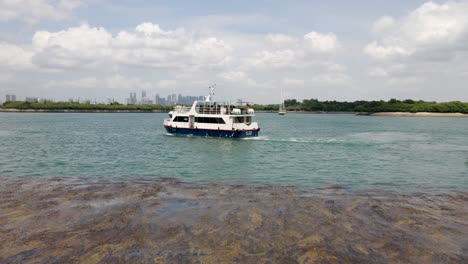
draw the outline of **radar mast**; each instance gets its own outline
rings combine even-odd
[[[210,86],[209,89],[209,95],[205,97],[205,102],[211,102],[212,96],[216,94],[215,93],[214,91],[216,87],[216,84],[214,84]]]

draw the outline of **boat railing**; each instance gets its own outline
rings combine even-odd
[[[226,108],[214,107],[196,107],[195,110],[197,113],[202,114],[209,114],[218,115],[227,114],[227,110]]]
[[[191,107],[183,106],[175,106],[174,108],[174,112],[180,114],[182,114],[186,113],[190,111]]]
[[[195,112],[199,114],[221,115],[231,114],[236,115],[251,115],[254,113],[253,109],[243,108],[237,108],[225,106],[221,106],[217,105],[219,106],[196,106],[195,108]],[[178,114],[184,114],[188,113],[191,109],[191,107],[185,106],[175,106],[173,111]]]

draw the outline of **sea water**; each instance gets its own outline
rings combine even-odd
[[[402,191],[468,190],[468,119],[437,117],[382,117],[324,114],[289,114],[285,116],[260,113],[255,117],[261,128],[260,137],[240,140],[197,137],[181,137],[167,135],[161,124],[168,114],[146,113],[137,114],[109,113],[0,113],[0,176],[19,177],[80,177],[86,179],[106,178],[115,179],[172,177],[184,182],[259,185],[267,184],[319,188],[330,186],[339,186],[348,190],[384,189]]]

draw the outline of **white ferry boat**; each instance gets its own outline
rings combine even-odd
[[[254,109],[250,108],[248,103],[227,104],[212,102],[212,97],[214,94],[214,87],[210,87],[210,94],[206,96],[205,101],[195,101],[191,107],[179,106],[175,106],[174,110],[169,113],[169,118],[164,120],[163,125],[168,133],[176,135],[208,136],[213,137],[240,138],[253,137],[258,136],[260,129],[257,122],[253,122],[254,114]]]

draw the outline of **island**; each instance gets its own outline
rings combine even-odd
[[[468,117],[468,103],[459,101],[443,102],[431,102],[420,100],[416,101],[411,99],[403,100],[391,99],[387,101],[356,101],[352,102],[328,101],[320,101],[317,99],[306,99],[299,101],[296,99],[289,99],[284,101],[286,109],[289,113],[339,114],[350,114],[374,116],[405,116],[428,117]],[[7,101],[0,108],[0,112],[66,112],[129,113],[165,113],[171,111],[173,106],[165,106],[154,104],[122,104],[115,102],[108,104],[99,104],[72,102],[50,102],[52,101],[38,102]],[[279,108],[279,104],[252,104],[251,107],[258,112],[277,112]]]

